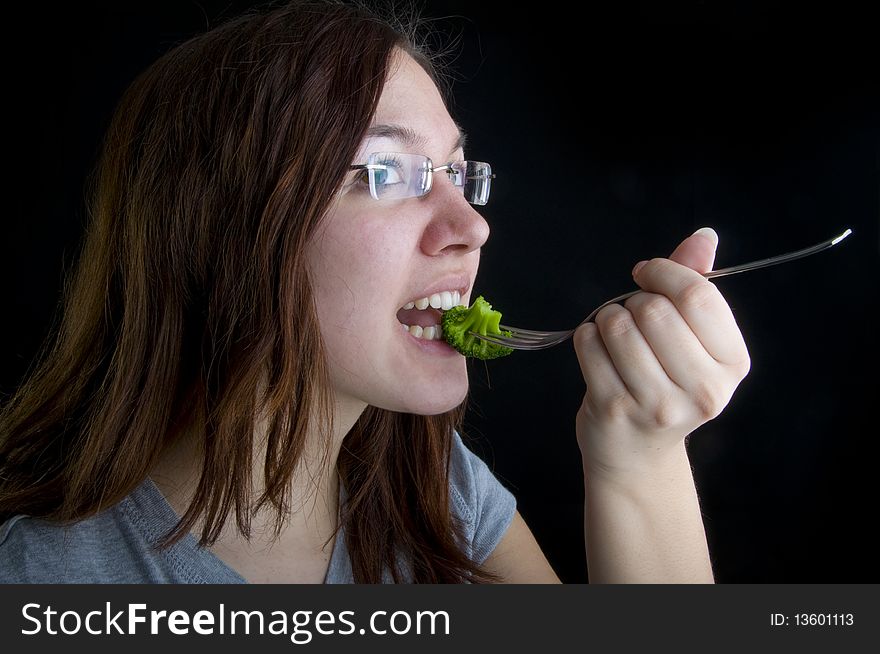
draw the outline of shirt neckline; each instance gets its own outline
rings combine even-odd
[[[151,540],[157,540],[179,522],[180,518],[149,475],[134,493],[142,493],[146,506],[155,507],[155,514],[146,516]],[[174,548],[181,547],[178,553],[185,553],[192,561],[208,568],[221,571],[222,575],[232,577],[235,583],[250,584],[243,576],[208,549],[200,546],[192,533],[188,533]],[[333,576],[342,566],[344,535],[344,528],[340,527],[337,533],[326,572],[322,584],[337,582]],[[340,479],[339,488],[339,506],[341,507],[346,497],[344,486]]]

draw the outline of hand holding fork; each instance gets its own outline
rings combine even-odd
[[[631,293],[623,306],[615,303],[624,298],[616,298],[594,313],[594,322],[584,322],[571,332],[587,390],[577,416],[577,435],[586,468],[595,474],[638,475],[682,454],[685,436],[720,413],[750,369],[749,353],[730,309],[719,290],[706,279],[714,261],[718,235],[705,227],[683,241],[668,259],[659,258],[637,263],[632,276],[642,291]],[[736,268],[743,270],[803,256],[840,242],[848,232],[814,248]],[[725,274],[740,271],[729,269]]]

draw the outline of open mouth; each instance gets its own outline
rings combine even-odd
[[[442,329],[440,324],[442,312],[460,304],[461,300],[461,293],[457,290],[454,291],[445,291],[409,302],[397,311],[397,319],[412,336],[428,340],[443,340]]]

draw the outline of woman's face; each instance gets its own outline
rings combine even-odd
[[[371,197],[362,172],[352,171],[309,246],[308,255],[322,337],[326,348],[333,388],[339,401],[363,403],[394,411],[430,415],[448,411],[461,403],[467,394],[466,360],[443,341],[419,338],[405,329],[397,314],[407,303],[445,291],[460,291],[462,304],[469,304],[482,246],[490,233],[487,223],[443,173],[435,174],[431,191],[422,197],[378,201]],[[353,164],[365,163],[370,152],[401,152],[430,156],[435,166],[465,158],[458,144],[460,133],[429,76],[410,56],[398,50],[371,125],[398,125],[409,129],[424,138],[424,145],[414,146],[390,136],[367,136]],[[439,322],[439,311],[407,312],[406,324],[428,325]]]

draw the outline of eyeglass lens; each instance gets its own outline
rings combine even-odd
[[[368,158],[368,169],[371,195],[377,199],[392,199],[423,196],[430,191],[432,183],[431,160],[421,154],[387,153],[371,153]],[[466,161],[456,163],[432,174],[446,174],[456,187],[461,189],[466,199],[475,205],[486,205],[490,194],[491,166],[484,162]]]

